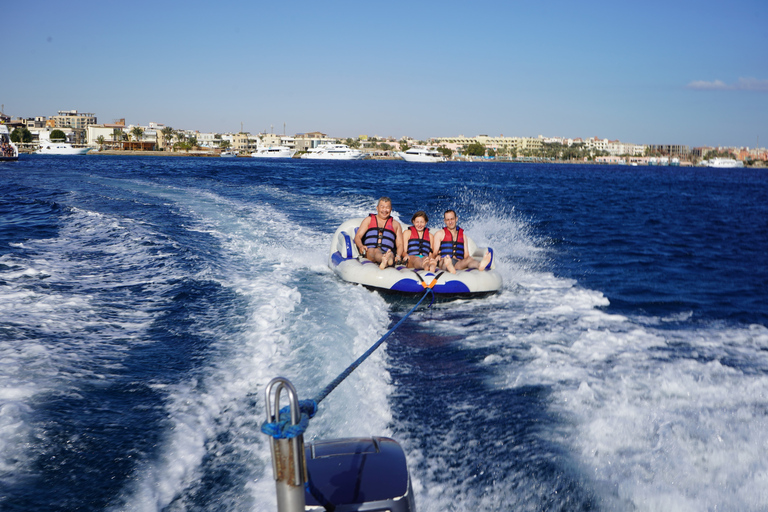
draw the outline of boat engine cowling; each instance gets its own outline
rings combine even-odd
[[[307,511],[333,510],[337,512],[370,511],[410,512],[416,509],[404,451],[395,440],[383,437],[367,438],[349,438],[317,441],[305,447],[307,473],[309,481],[305,495]]]

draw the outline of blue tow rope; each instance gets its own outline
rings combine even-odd
[[[317,413],[319,403],[325,398],[366,359],[410,316],[431,292],[433,296],[433,300],[429,307],[434,303],[434,292],[431,287],[426,289],[425,293],[413,308],[394,326],[388,331],[361,356],[348,367],[328,385],[313,399],[299,401],[301,416],[299,423],[295,425],[291,424],[290,406],[282,407],[277,422],[265,422],[261,428],[262,432],[276,439],[289,439],[297,437],[305,432],[312,417]]]

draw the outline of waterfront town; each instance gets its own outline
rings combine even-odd
[[[415,145],[433,146],[449,159],[465,159],[531,161],[560,161],[636,165],[696,165],[709,158],[724,158],[736,160],[748,166],[765,166],[768,159],[767,148],[754,147],[692,147],[675,144],[637,144],[596,137],[589,138],[494,136],[489,135],[440,137],[418,140],[408,137],[399,138],[363,135],[352,137],[336,137],[320,132],[298,133],[293,135],[275,134],[274,131],[252,134],[242,130],[236,133],[218,133],[176,129],[153,121],[145,125],[127,125],[124,118],[108,123],[99,123],[95,114],[65,109],[52,116],[12,117],[0,111],[0,123],[5,124],[21,152],[34,152],[44,142],[59,141],[104,152],[156,152],[167,155],[218,156],[223,152],[234,152],[241,156],[248,156],[260,147],[279,146],[288,147],[298,156],[324,143],[342,143],[361,150],[372,158],[394,158],[397,153]]]

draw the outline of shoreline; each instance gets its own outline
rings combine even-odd
[[[160,151],[102,150],[88,152],[85,156],[142,156],[165,157],[187,157],[220,158],[220,155],[205,151],[174,152]],[[509,159],[464,158],[451,160],[444,163],[457,162],[490,163],[515,163],[538,164],[558,164],[591,165],[601,166],[610,165],[631,166],[631,164],[613,162],[609,163],[589,161],[567,160],[523,161]],[[680,167],[685,168],[698,167],[689,162],[682,162],[678,166],[660,165],[650,165],[641,163],[635,166],[644,167]],[[366,158],[372,160],[401,160],[397,157],[376,155]],[[753,164],[744,168],[767,168],[762,162],[757,161]],[[250,154],[236,155],[236,158],[251,158]],[[33,154],[31,153],[23,153],[19,154]]]

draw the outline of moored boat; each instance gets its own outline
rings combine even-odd
[[[378,265],[360,255],[354,241],[355,233],[364,218],[355,218],[344,222],[336,231],[332,240],[329,255],[329,267],[340,277],[346,281],[378,290],[408,294],[423,293],[429,286],[437,295],[488,295],[498,292],[503,284],[501,276],[495,268],[495,261],[492,248],[478,247],[472,239],[465,234],[464,239],[465,246],[470,256],[480,259],[484,256],[486,249],[491,253],[491,261],[483,272],[476,269],[460,270],[455,274],[441,271],[433,272],[410,269],[402,265],[380,269]]]
[[[296,151],[288,147],[280,145],[281,146],[260,146],[251,156],[255,158],[292,158]]]
[[[10,134],[6,125],[0,123],[0,161],[10,161],[18,159],[18,147],[10,140]]]
[[[443,162],[446,160],[445,156],[434,147],[420,146],[416,145],[403,152],[398,152],[397,155],[404,160],[408,162],[430,163],[439,162]]]
[[[744,166],[743,162],[738,160],[725,158],[714,158],[706,161],[706,166],[716,168],[740,168]]]
[[[364,158],[365,154],[359,150],[351,148],[345,144],[323,144],[311,149],[306,153],[300,157],[306,159],[320,159],[343,160],[358,160]]]
[[[43,155],[83,155],[94,148],[88,147],[76,147],[69,143],[63,142],[43,142],[35,153]]]

